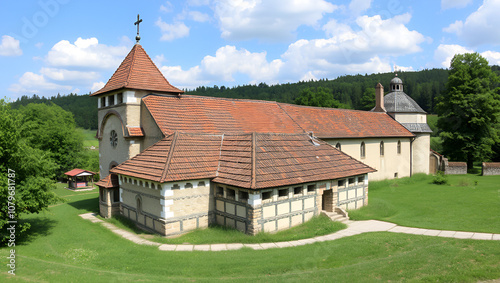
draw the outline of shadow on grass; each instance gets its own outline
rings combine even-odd
[[[38,238],[47,236],[51,234],[51,230],[57,225],[58,221],[45,217],[40,217],[38,218],[33,218],[24,220],[19,224],[24,225],[28,224],[31,227],[27,231],[23,232],[16,240],[16,245],[26,245]]]
[[[84,212],[88,212],[99,213],[99,202],[98,197],[94,198],[93,198],[76,201],[72,202],[68,202],[68,204],[75,208]]]

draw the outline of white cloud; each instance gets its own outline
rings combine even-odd
[[[105,83],[101,81],[99,82],[97,82],[93,83],[91,89],[90,89],[92,93],[97,91],[101,89],[105,86]]]
[[[55,44],[49,52],[45,59],[48,65],[56,67],[62,67],[72,69],[112,69],[117,68],[123,59],[123,58],[128,52],[128,48],[124,46],[108,46],[103,44],[99,44],[97,38],[83,39],[79,37],[73,44],[66,40],[62,40]]]
[[[173,10],[173,5],[170,3],[172,2],[166,1],[165,5],[162,4],[160,7],[160,11],[167,13],[172,12]]]
[[[483,44],[500,44],[500,29],[498,28],[500,25],[500,18],[498,15],[498,11],[500,11],[500,0],[484,0],[483,4],[474,12],[466,18],[465,22],[459,21],[454,22],[444,29],[445,31],[457,34],[461,38],[465,40],[469,45],[476,46]]]
[[[456,54],[472,53],[474,51],[462,46],[458,45],[450,45],[440,44],[435,51],[434,56],[435,60],[442,66],[440,67],[449,68],[450,66],[451,61]]]
[[[472,0],[442,0],[441,3],[441,7],[444,11],[445,10],[452,8],[463,8],[472,3]]]
[[[0,44],[0,56],[19,56],[23,54],[23,53],[20,47],[20,42],[14,38],[10,36],[6,35],[3,35]]]
[[[159,27],[162,33],[160,40],[165,41],[170,41],[179,38],[185,37],[189,35],[189,33],[190,29],[184,23],[180,22],[176,22],[172,24],[167,24],[166,22],[162,21],[161,16],[155,23],[155,25]]]
[[[63,85],[52,83],[53,82],[48,82],[44,76],[30,72],[27,72],[19,79],[19,83],[10,86],[9,91],[22,94],[39,94],[44,91],[53,91],[52,95],[55,95],[55,92],[69,91],[73,88],[70,86]]]
[[[362,14],[364,12],[370,8],[372,1],[373,0],[352,0],[350,4],[349,3],[349,8],[353,14],[358,15]]]
[[[412,66],[402,66],[394,65],[393,71],[396,72],[408,72],[415,71]]]
[[[315,26],[325,13],[330,13],[337,9],[337,6],[323,0],[312,0],[290,1],[285,4],[281,1],[275,0],[219,0],[215,2],[215,17],[219,20],[222,38],[237,40],[244,40],[256,38],[271,40],[282,40],[292,38],[294,33],[299,26],[304,25]]]
[[[500,65],[500,52],[492,51],[486,51],[481,53],[481,56],[485,57],[488,61],[490,66],[491,65]]]
[[[205,56],[199,65],[183,71],[180,66],[164,66],[160,68],[162,72],[169,81],[175,85],[182,88],[191,88],[211,82],[230,82],[235,80],[233,76],[240,74],[248,76],[251,82],[274,81],[278,75],[281,67],[283,64],[281,60],[275,60],[268,62],[266,58],[266,52],[258,53],[253,53],[245,49],[237,49],[233,46],[224,46],[217,50],[215,56]]]
[[[210,20],[210,16],[208,14],[199,12],[200,11],[189,11],[189,17],[193,20],[197,22],[207,22]]]
[[[39,71],[43,76],[51,80],[55,81],[59,81],[67,83],[74,82],[86,82],[90,83],[98,79],[100,75],[99,73],[90,71],[91,72],[78,71],[62,69],[54,68],[50,68],[44,67]]]

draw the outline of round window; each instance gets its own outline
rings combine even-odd
[[[115,130],[112,130],[110,134],[110,142],[111,146],[115,148],[117,146],[118,140],[118,136]]]

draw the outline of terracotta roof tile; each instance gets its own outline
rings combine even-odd
[[[131,126],[127,126],[128,136],[131,137],[143,137],[144,135],[143,129],[140,127],[134,126],[136,127]]]
[[[175,132],[144,151],[135,157],[112,169],[111,172],[161,182],[165,182],[206,178],[212,178],[216,182],[245,188],[258,189],[271,187],[292,185],[302,183],[341,178],[374,172],[374,169],[350,157],[326,143],[310,137],[306,134],[239,133],[215,135]]]
[[[124,88],[133,89],[137,89],[178,94],[183,92],[169,83],[144,50],[140,44],[135,44],[132,49],[106,84],[103,88],[90,95],[93,96]]]
[[[82,173],[86,173],[85,172],[89,173],[93,175],[97,174],[96,173],[88,170],[80,169],[77,168],[73,169],[63,174],[70,176],[76,176]]]
[[[387,114],[362,111],[301,106],[265,101],[229,99],[185,95],[181,96],[161,95],[149,95],[142,99],[159,127],[166,136],[176,131],[220,134],[225,133],[245,132],[272,133],[296,133],[313,132],[318,138],[353,138],[376,137],[413,137],[414,135]]]
[[[97,185],[100,187],[108,188],[117,187],[119,186],[118,177],[116,174],[109,174],[108,176],[102,179],[95,183]]]

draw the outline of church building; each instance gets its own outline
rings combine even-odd
[[[428,173],[430,130],[426,123],[425,113],[403,90],[402,81],[397,77],[391,81],[391,92],[384,97],[382,85],[377,86],[377,106],[371,111],[364,111],[311,107],[266,101],[219,98],[187,95],[169,83],[138,42],[102,89],[92,94],[98,100],[100,175],[100,213],[104,218],[119,214],[134,221],[142,228],[164,235],[175,235],[214,223],[229,226],[253,235],[262,231],[271,232],[295,226],[324,211],[345,213],[347,209],[356,209],[368,203],[368,181],[409,176],[417,172]]]

